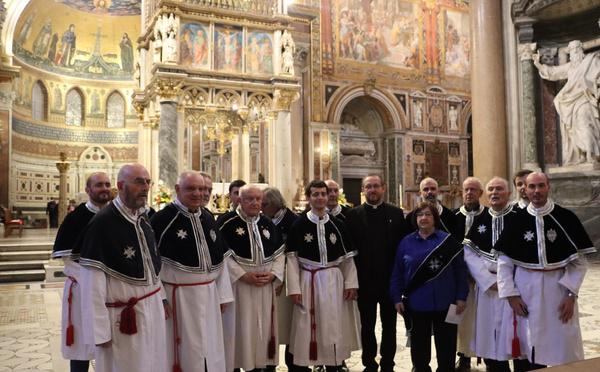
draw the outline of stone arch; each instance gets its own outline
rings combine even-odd
[[[103,147],[99,145],[92,145],[84,150],[79,157],[77,164],[78,190],[81,192],[85,192],[85,184],[88,176],[95,172],[103,172],[107,173],[113,184],[113,187],[116,187],[116,169],[113,169],[113,160],[109,152]]]
[[[384,122],[392,125],[392,127],[385,128],[385,130],[400,130],[405,129],[408,124],[405,113],[393,96],[387,92],[378,88],[372,89],[369,94],[365,94],[365,88],[361,85],[356,85],[341,89],[334,93],[327,108],[327,121],[331,123],[339,123],[343,112],[349,102],[356,98],[363,97],[368,97],[382,118]]]
[[[183,105],[187,107],[195,107],[193,108],[204,107],[209,101],[209,95],[207,91],[203,88],[199,86],[191,86],[186,88],[185,88],[181,95]]]

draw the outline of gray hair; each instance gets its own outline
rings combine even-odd
[[[477,184],[480,190],[483,190],[483,185],[480,179],[476,177],[474,177],[470,176],[472,177],[467,177],[463,182],[463,189],[465,185],[465,184],[471,182],[473,182]]]
[[[494,181],[500,181],[504,184],[506,188],[509,192],[510,194],[510,186],[509,182],[505,179],[501,177],[497,176],[494,176],[488,181],[486,185],[486,189],[488,188],[490,184]]]
[[[428,182],[433,182],[436,186],[437,189],[439,186],[438,182],[433,178],[431,177],[426,177],[421,181],[419,185],[419,189],[421,190],[423,189],[423,185]]]
[[[286,207],[286,203],[281,193],[277,188],[273,187],[269,187],[263,190],[263,201],[265,201],[269,204],[279,209]]]
[[[194,175],[198,175],[198,176],[202,177],[204,176],[200,173],[202,172],[191,170],[187,170],[189,171],[185,171],[180,174],[177,181],[177,184],[181,185],[184,181],[187,178]]]
[[[239,194],[240,198],[243,198],[244,194],[245,194],[250,191],[255,190],[257,190],[261,192],[262,194],[262,190],[256,185],[252,184],[248,184],[243,186],[239,189]]]

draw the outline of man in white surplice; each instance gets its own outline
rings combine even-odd
[[[328,215],[326,206],[328,192],[327,185],[322,181],[312,181],[305,190],[305,194],[309,200],[311,210],[299,217],[290,230],[286,242],[286,254],[287,258],[286,279],[287,294],[291,297],[294,303],[290,340],[290,351],[293,355],[294,363],[301,366],[318,365],[325,365],[328,372],[341,370],[343,361],[350,357],[351,351],[360,349],[360,322],[356,303],[358,284],[358,279],[353,257],[356,255],[343,222]]]
[[[521,352],[535,368],[539,365],[558,365],[584,359],[577,302],[577,297],[587,269],[586,261],[584,255],[596,251],[581,222],[573,212],[558,205],[548,198],[550,187],[547,176],[540,172],[533,172],[526,178],[527,192],[530,203],[526,209],[521,209],[508,220],[500,237],[496,243],[495,248],[500,254],[498,261],[498,289],[500,298],[507,298],[516,315],[518,336]]]
[[[507,348],[506,337],[510,335],[512,340],[512,319],[512,311],[506,299],[499,298],[497,283],[497,256],[494,250],[494,246],[504,227],[504,222],[514,215],[513,206],[509,201],[510,194],[508,181],[499,177],[494,177],[487,184],[485,190],[486,196],[489,202],[490,208],[473,219],[472,225],[465,237],[465,259],[471,275],[476,283],[474,294],[476,312],[474,327],[474,336],[471,342],[471,347],[477,357],[484,357],[486,366],[489,370],[498,372],[509,371],[508,361],[511,357],[511,350]]]
[[[81,282],[84,324],[88,324],[86,338],[87,342],[96,345],[96,372],[163,372],[167,370],[165,335],[165,311],[163,307],[164,291],[159,276],[161,264],[153,232],[147,217],[146,206],[151,180],[146,169],[140,164],[126,164],[119,170],[117,182],[119,194],[112,202],[98,212],[85,228],[83,242],[73,250],[80,248]]]
[[[275,299],[275,290],[283,281],[285,261],[284,248],[278,229],[270,219],[260,213],[263,193],[256,185],[245,185],[240,190],[240,204],[236,210],[227,213],[219,218],[220,230],[232,253],[227,262],[235,300],[234,305],[227,308],[224,314],[224,328],[227,371],[237,368],[242,368],[247,371],[278,365],[278,340],[277,305]]]
[[[163,264],[160,274],[174,315],[167,320],[167,353],[169,364],[175,372],[180,369],[184,371],[198,370],[203,371],[205,366],[207,371],[225,371],[225,357],[221,311],[233,300],[233,296],[229,274],[225,261],[229,253],[212,215],[202,208],[203,198],[204,179],[199,172],[189,171],[181,174],[175,188],[177,198],[153,216],[151,220]]]

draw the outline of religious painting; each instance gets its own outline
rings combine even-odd
[[[62,93],[61,91],[57,86],[54,90],[53,94],[54,98],[54,110],[58,111],[62,109],[62,104],[63,106],[62,99]]]
[[[181,27],[180,36],[180,64],[184,66],[189,66],[195,68],[209,68],[209,44],[210,40],[209,35],[209,26],[199,23],[186,23]]]
[[[242,63],[242,42],[243,36],[242,29],[237,27],[223,26],[215,26],[214,45],[215,43],[215,66],[216,70],[231,72],[237,72],[241,71]]]
[[[447,10],[444,17],[445,23],[444,29],[445,33],[444,58],[445,67],[444,68],[445,74],[460,77],[467,77],[470,72],[470,34],[469,17],[468,13]]]
[[[424,154],[424,141],[422,140],[413,140],[413,154],[417,156],[420,156]]]
[[[336,49],[338,58],[367,63],[376,63],[394,67],[407,68],[418,68],[420,64],[420,27],[414,23],[419,19],[420,7],[412,2],[401,0],[383,0],[375,1],[353,0],[334,1],[333,15]]]
[[[246,72],[250,73],[269,74],[273,74],[273,46],[272,35],[269,33],[261,31],[250,31],[247,36],[246,57]]]
[[[416,163],[418,164],[414,164],[414,170],[413,175],[414,185],[418,186],[423,179],[424,177],[424,165],[420,163]]]
[[[121,15],[119,16],[130,15],[141,15],[141,1],[137,0],[61,0],[61,2],[68,6],[79,10],[100,14]]]
[[[438,181],[439,186],[447,186],[449,182],[448,171],[449,173],[448,158],[448,144],[439,142],[439,139],[434,142],[426,142],[425,171],[425,173]]]

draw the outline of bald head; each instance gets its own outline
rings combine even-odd
[[[438,182],[434,179],[430,177],[426,177],[421,181],[419,186],[421,198],[425,201],[425,200],[433,203],[437,203],[438,189]]]
[[[532,172],[527,176],[526,181],[526,193],[529,200],[535,208],[539,208],[544,206],[547,203],[550,189],[550,186],[548,178],[546,174],[542,172]]]
[[[330,209],[335,208],[338,204],[338,200],[340,191],[339,188],[339,184],[335,181],[333,179],[329,179],[325,181],[326,186],[327,184],[328,194],[327,207]]]
[[[503,210],[509,202],[510,191],[508,182],[506,179],[499,177],[493,177],[486,185],[486,196],[488,199],[490,206],[493,210],[498,212]]]
[[[189,211],[194,213],[197,212],[202,205],[203,201],[203,188],[205,187],[204,178],[198,171],[187,171],[180,174],[178,181],[175,187],[177,198]]]
[[[481,182],[478,178],[474,177],[469,177],[464,180],[463,185],[462,193],[463,199],[463,203],[467,210],[473,210],[479,207],[479,200],[483,193],[483,186]]]
[[[126,207],[135,210],[145,206],[147,201],[149,188],[151,184],[151,180],[148,172],[144,166],[140,164],[126,164],[119,170],[117,182],[119,197]]]
[[[88,178],[86,182],[86,186],[85,190],[89,197],[89,200],[95,205],[99,207],[103,207],[111,199],[111,195],[110,191],[111,185],[110,180],[107,174],[103,172],[96,172],[91,174]]]

